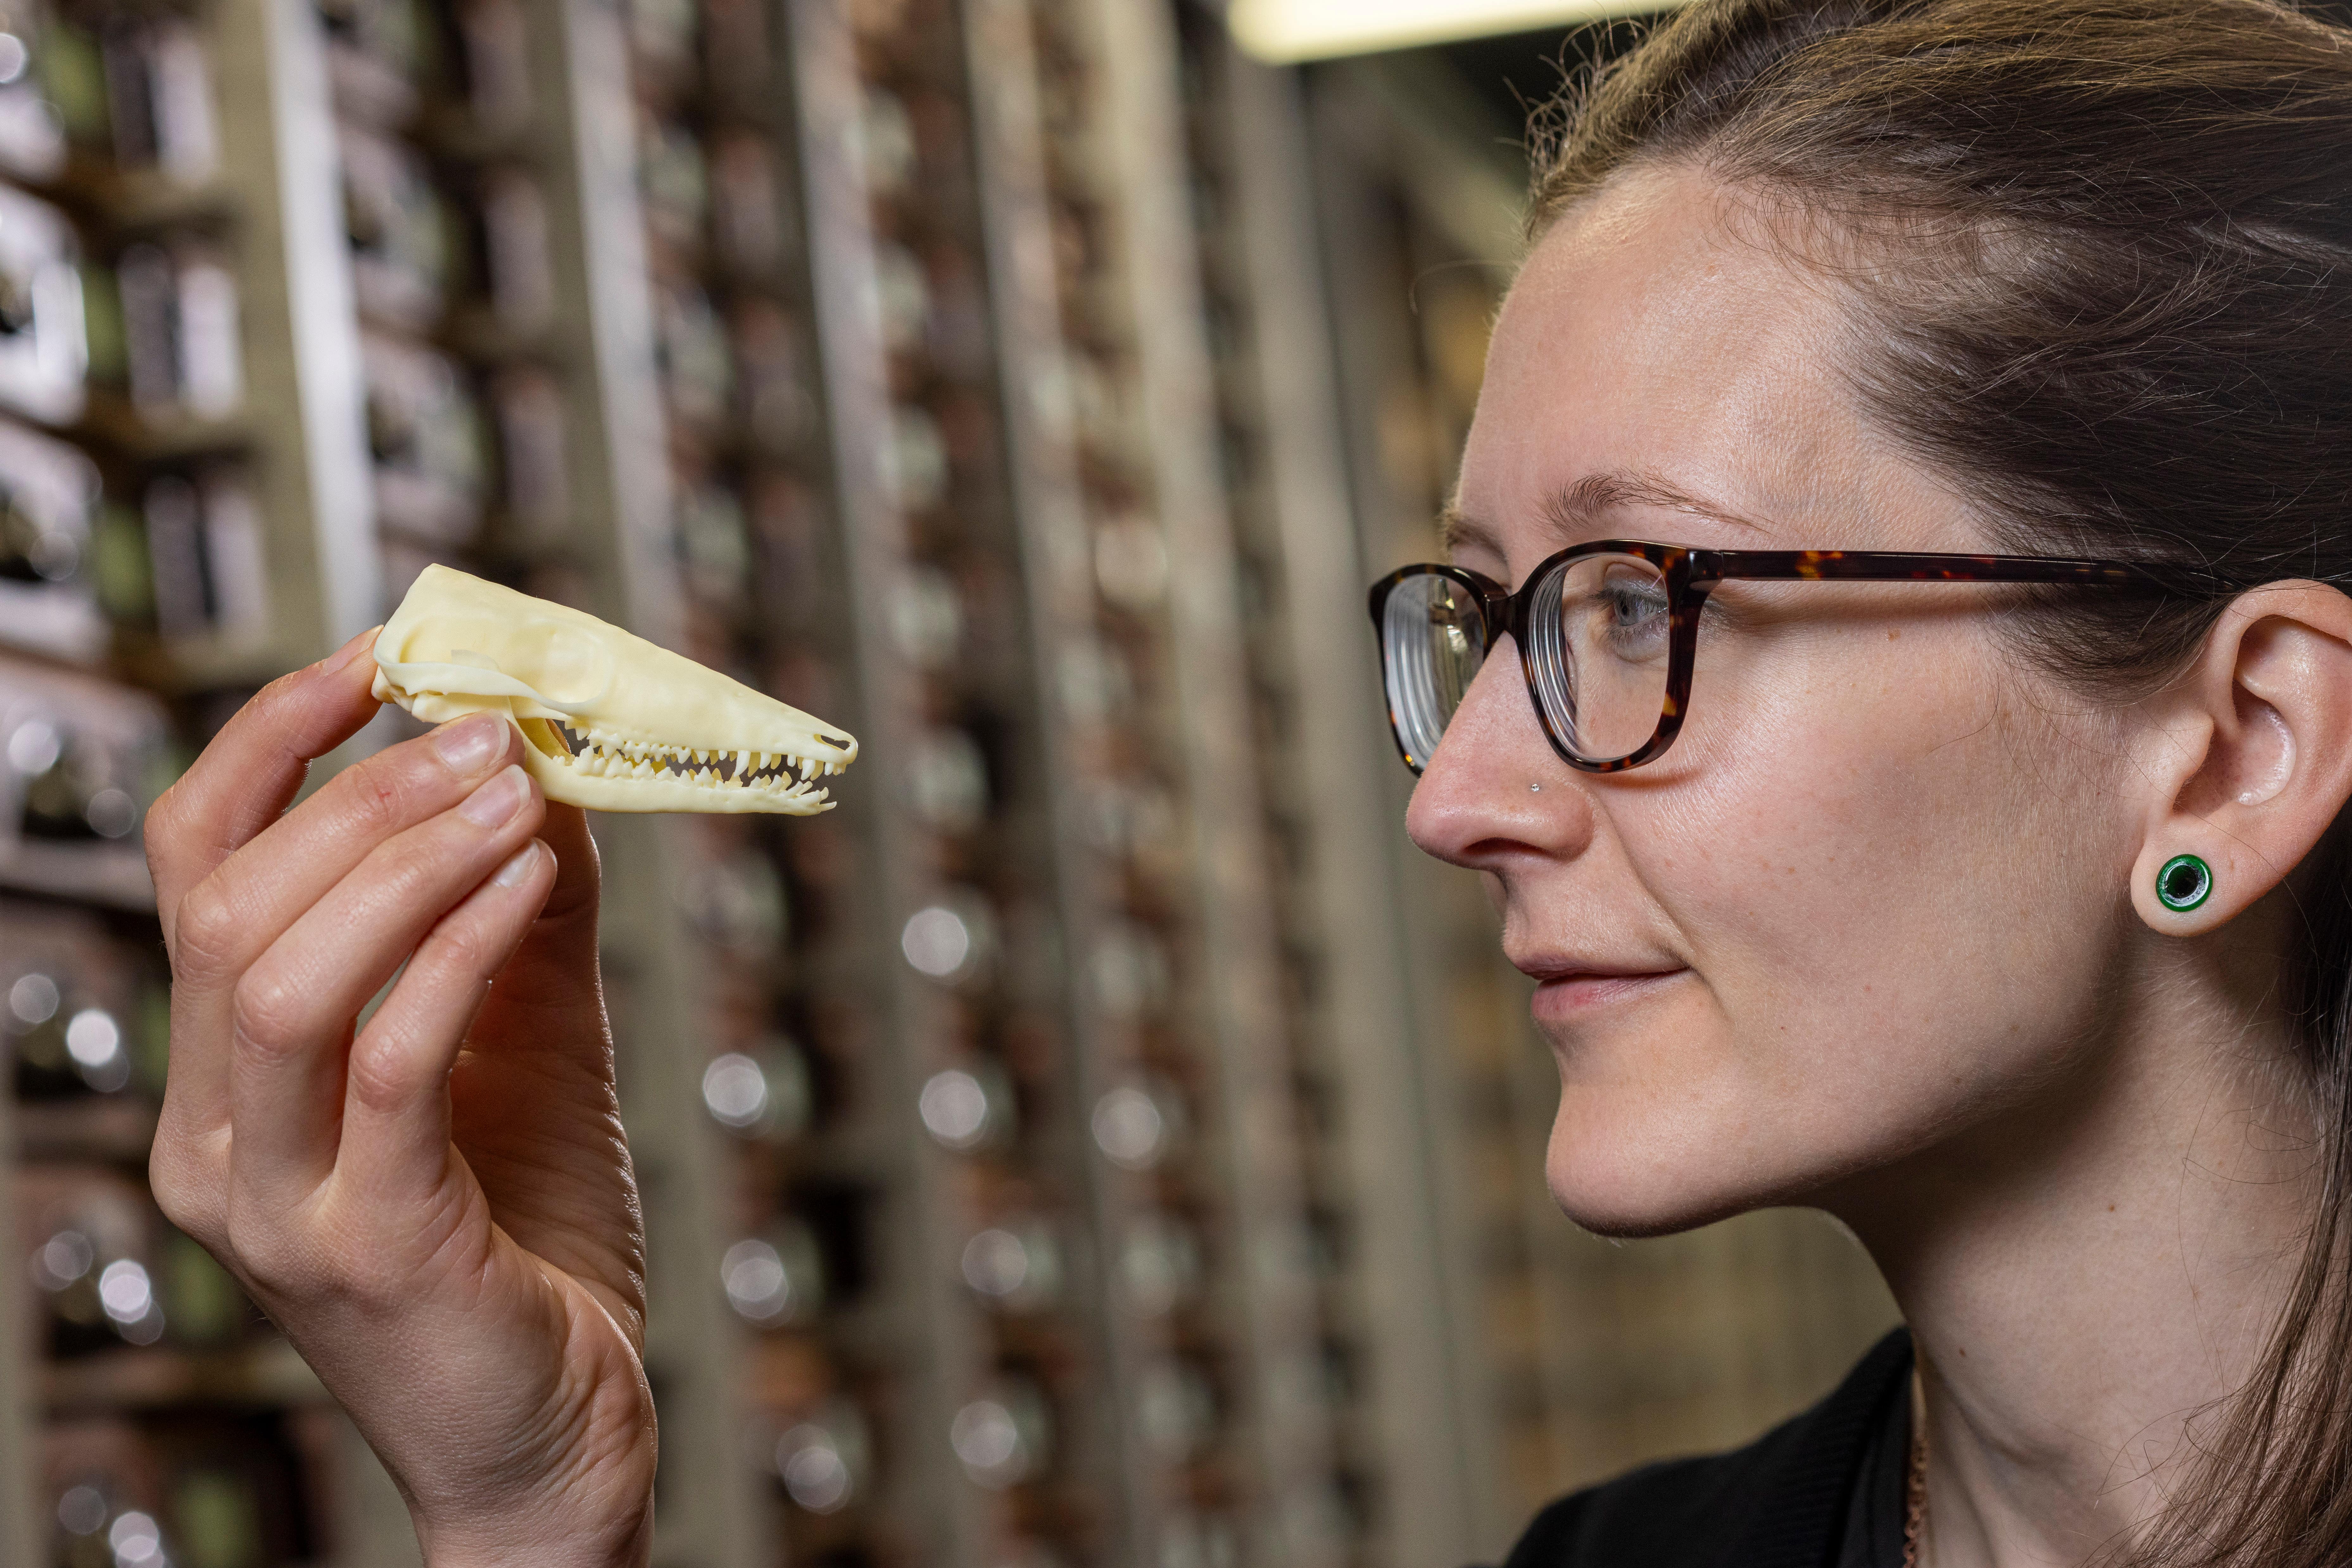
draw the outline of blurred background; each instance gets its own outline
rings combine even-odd
[[[1558,1215],[1540,1176],[1557,1081],[1475,885],[1410,849],[1361,595],[1374,574],[1427,557],[1517,245],[1526,109],[1631,31],[1542,0],[1436,5],[1140,0],[3,0],[0,58],[0,1022],[13,1066],[1,1174],[16,1250],[0,1292],[0,1561],[74,1568],[365,1568],[415,1561],[398,1499],[312,1377],[204,1254],[159,1218],[143,1180],[166,1048],[166,975],[136,830],[145,806],[252,689],[378,620],[434,560],[585,607],[854,730],[865,751],[824,818],[606,818],[606,966],[652,1250],[650,1369],[664,1421],[657,1562],[667,1568],[1446,1568],[1497,1555],[1543,1500],[1644,1458],[1733,1443],[1822,1394],[1893,1313],[1860,1253],[1819,1216],[1771,1213],[1661,1242],[1608,1246]],[[389,714],[338,760],[402,733]]]

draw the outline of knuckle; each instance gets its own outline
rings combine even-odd
[[[495,966],[490,948],[483,933],[470,921],[454,920],[446,921],[434,934],[426,967],[439,974],[462,982],[487,976]]]
[[[413,814],[410,803],[415,785],[389,752],[368,758],[346,772],[343,808],[353,827],[366,838],[382,838],[404,826]]]
[[[167,1221],[183,1231],[191,1231],[191,1222],[201,1217],[188,1184],[175,1174],[159,1149],[151,1158],[149,1174],[151,1191],[160,1211]]]
[[[295,1054],[307,1040],[312,1021],[304,989],[276,972],[249,972],[237,984],[231,1003],[236,1038],[241,1047],[268,1059]]]
[[[182,897],[174,922],[174,966],[184,979],[219,980],[241,966],[248,926],[238,908],[215,879],[208,879]]]
[[[180,822],[183,808],[182,782],[175,782],[163,790],[149,806],[142,819],[142,840],[150,856],[154,857],[167,853],[184,837]]]
[[[299,1232],[281,1220],[257,1215],[249,1205],[232,1201],[227,1207],[224,1228],[226,1246],[248,1278],[279,1298],[299,1300],[319,1294],[319,1270],[311,1248],[302,1245]]]
[[[395,1112],[415,1100],[419,1085],[404,1054],[394,1043],[380,1038],[364,1038],[354,1047],[348,1064],[348,1090],[354,1101],[371,1111]]]
[[[210,1247],[219,1239],[220,1202],[217,1183],[176,1139],[159,1138],[152,1152],[149,1168],[150,1184],[160,1211],[170,1224]]]
[[[389,910],[408,910],[428,896],[451,858],[447,847],[436,842],[429,825],[381,845],[365,861],[364,876],[380,901],[377,907]]]
[[[267,1211],[249,1204],[231,1203],[226,1220],[227,1240],[244,1274],[270,1300],[272,1316],[283,1325],[288,1312],[299,1319],[356,1310],[374,1316],[396,1310],[405,1303],[382,1269],[371,1267],[366,1252],[339,1240],[332,1226],[304,1222],[300,1216]]]

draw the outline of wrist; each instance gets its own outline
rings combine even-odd
[[[425,1568],[648,1568],[653,1540],[653,1510],[649,1497],[640,1506],[614,1516],[591,1510],[550,1508],[540,1518],[501,1521],[476,1517],[436,1524],[412,1513]]]

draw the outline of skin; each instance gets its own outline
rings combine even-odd
[[[1612,776],[1571,771],[1545,741],[1512,647],[1485,664],[1416,788],[1407,826],[1423,850],[1479,873],[1502,918],[1506,953],[1540,984],[1532,1009],[1562,1078],[1549,1184],[1571,1218],[1606,1235],[1657,1235],[1773,1204],[1820,1206],[1850,1225],[1885,1271],[1919,1343],[1930,1457],[1928,1557],[1936,1568],[2072,1563],[2144,1526],[2192,1461],[2184,1424],[2243,1383],[2279,1308],[2315,1198],[2313,1139],[2274,995],[2294,895],[2284,884],[2352,796],[2352,601],[2316,584],[2280,584],[2238,600],[2179,680],[2138,703],[2098,703],[2029,665],[1998,637],[1990,589],[1957,584],[1726,584],[1702,638],[1688,724],[1664,759]],[[1625,172],[1538,245],[1498,317],[1452,526],[1456,562],[1516,587],[1539,560],[1568,545],[1610,536],[1727,548],[1998,549],[1964,495],[1876,430],[1838,369],[1856,331],[1837,290],[1769,241],[1769,212],[1689,169]],[[2216,892],[2194,913],[2167,911],[2153,896],[2157,868],[2184,850],[2213,867]]]
[[[149,814],[146,842],[173,974],[171,1067],[150,1176],[163,1211],[233,1271],[351,1414],[404,1494],[431,1568],[497,1563],[643,1564],[650,1554],[656,1426],[642,1362],[644,1299],[642,1217],[614,1089],[612,1049],[596,973],[597,858],[580,811],[546,803],[520,764],[520,738],[503,720],[478,714],[367,758],[289,810],[308,767],[373,716],[369,632],[325,662],[277,681],[246,707]],[[396,972],[400,978],[362,1028],[355,1019]]]

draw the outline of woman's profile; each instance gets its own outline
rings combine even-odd
[[[1661,1235],[1770,1205],[1825,1209],[1871,1251],[1906,1319],[1822,1405],[1734,1455],[1662,1465],[1554,1504],[1513,1552],[1511,1568],[2005,1568],[2099,1562],[2168,1568],[2341,1568],[2352,1559],[2352,867],[2340,822],[2352,789],[2352,34],[2269,0],[1698,0],[1555,111],[1543,142],[1526,260],[1500,313],[1439,562],[1376,584],[1371,605],[1417,843],[1484,879],[1562,1078],[1548,1175],[1568,1218],[1607,1236]],[[175,973],[172,1075],[152,1173],[165,1212],[232,1268],[350,1410],[405,1493],[430,1564],[644,1563],[656,1433],[642,1368],[643,1242],[595,968],[595,855],[579,812],[541,800],[503,724],[478,716],[375,755],[289,811],[302,772],[372,714],[365,638],[250,704],[150,816],[149,847]]]

